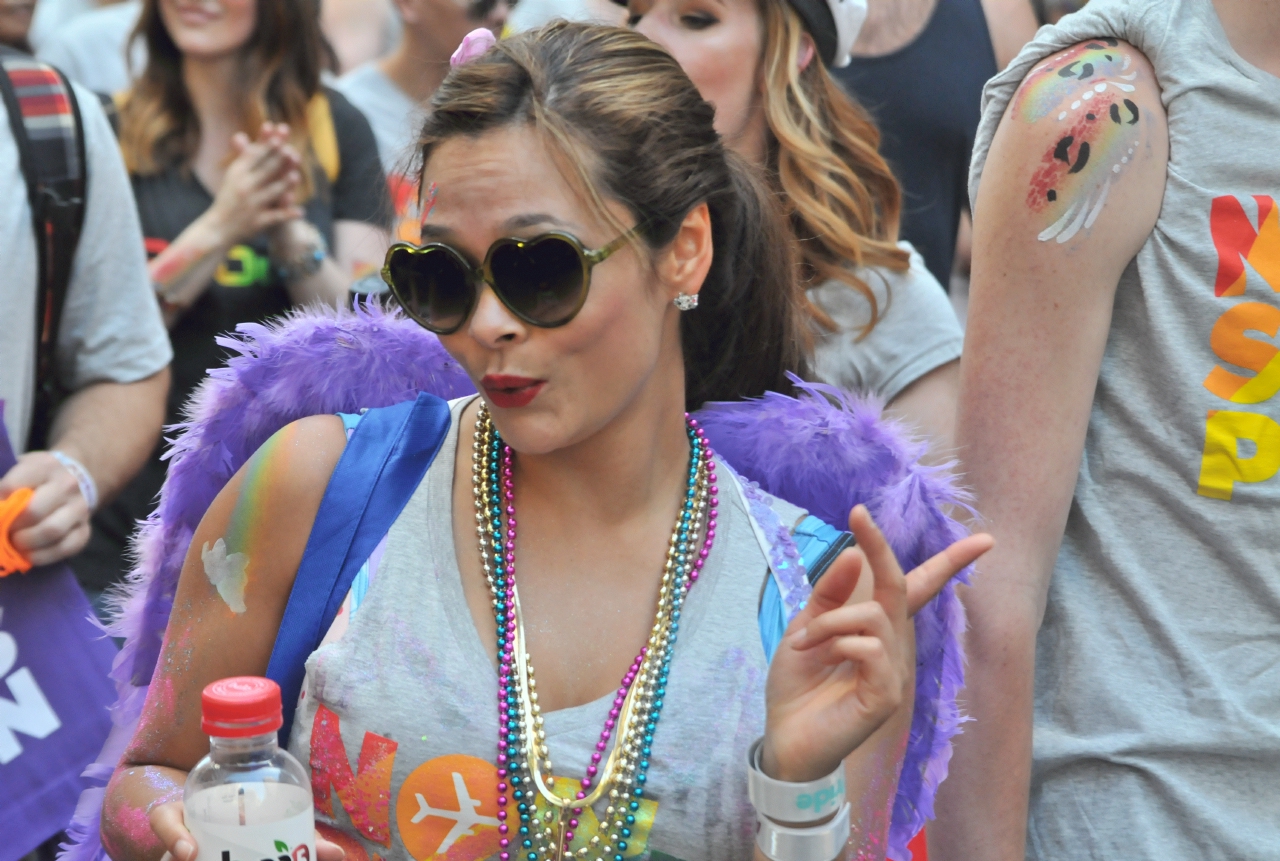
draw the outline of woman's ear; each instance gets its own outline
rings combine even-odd
[[[713,260],[713,245],[711,219],[707,203],[701,203],[686,215],[676,235],[658,264],[657,273],[666,293],[664,301],[673,301],[678,294],[693,295],[699,293]]]
[[[800,37],[797,59],[798,71],[803,72],[813,60],[816,53],[816,46],[810,34],[804,31]]]

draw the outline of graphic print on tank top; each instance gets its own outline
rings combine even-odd
[[[468,399],[453,403],[454,425],[437,459],[383,543],[356,579],[320,648],[310,656],[289,746],[310,768],[320,835],[344,847],[348,860],[397,859],[475,861],[499,857],[500,846],[497,768],[491,760],[497,739],[497,676],[465,604],[452,539],[450,501],[460,413]],[[733,861],[751,853],[755,827],[741,764],[751,742],[763,732],[766,663],[757,616],[760,591],[769,567],[745,499],[735,492],[721,495],[720,535],[699,581],[689,592],[643,798],[616,814],[630,832],[622,857],[654,861]],[[576,791],[615,693],[596,701],[543,715],[558,775],[555,790],[564,796]],[[607,801],[579,816],[571,851],[589,847],[593,838],[607,839],[600,823]],[[521,859],[516,800],[510,795],[510,852]],[[787,519],[803,512],[774,499],[779,514]],[[544,814],[549,806],[538,799],[534,810]]]

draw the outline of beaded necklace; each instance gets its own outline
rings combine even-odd
[[[516,521],[511,449],[504,444],[483,403],[476,420],[473,444],[472,483],[482,564],[492,597],[496,622],[499,671],[498,812],[501,861],[517,858],[539,861],[587,858],[597,861],[623,861],[646,783],[653,738],[660,715],[684,598],[704,565],[716,535],[717,489],[714,456],[699,423],[685,414],[691,453],[682,508],[669,542],[654,625],[648,641],[622,679],[579,791],[569,798],[556,794],[532,664],[526,651],[523,622],[515,580]],[[575,852],[569,850],[584,810],[608,795],[608,804],[599,835]],[[512,831],[507,807],[514,801],[520,824]],[[613,750],[600,765],[616,727]],[[539,796],[547,808],[540,818],[536,807]],[[706,528],[700,549],[697,542],[705,520]]]

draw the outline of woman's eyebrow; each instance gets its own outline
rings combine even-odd
[[[577,226],[546,213],[531,213],[511,217],[503,224],[504,230],[514,230],[542,224],[549,224],[560,227],[571,228]]]
[[[452,231],[445,227],[434,224],[422,224],[420,227],[420,238],[425,241],[429,239],[436,240],[444,239],[451,235]]]

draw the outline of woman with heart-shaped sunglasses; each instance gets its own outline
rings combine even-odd
[[[452,72],[435,95],[422,135],[422,186],[432,198],[422,230],[426,245],[388,261],[388,275],[409,314],[432,329],[481,394],[451,402],[445,442],[311,658],[288,744],[311,767],[325,861],[375,852],[384,858],[617,859],[632,857],[703,859],[881,857],[906,734],[898,732],[887,749],[866,744],[912,697],[915,651],[910,615],[991,544],[988,536],[965,537],[904,576],[888,543],[861,505],[848,518],[857,546],[814,563],[800,601],[780,642],[763,645],[759,596],[792,568],[777,544],[806,514],[736,477],[689,414],[710,400],[736,400],[791,386],[783,370],[803,368],[788,237],[762,187],[715,133],[712,110],[666,52],[635,32],[562,23],[511,39]],[[173,791],[206,749],[194,703],[204,685],[223,676],[263,674],[321,499],[346,442],[343,419],[315,415],[292,424],[265,445],[217,496],[194,534],[140,725],[106,792],[103,841],[112,857],[193,861],[197,847]],[[206,548],[220,542],[241,556],[235,608],[210,581]]]

